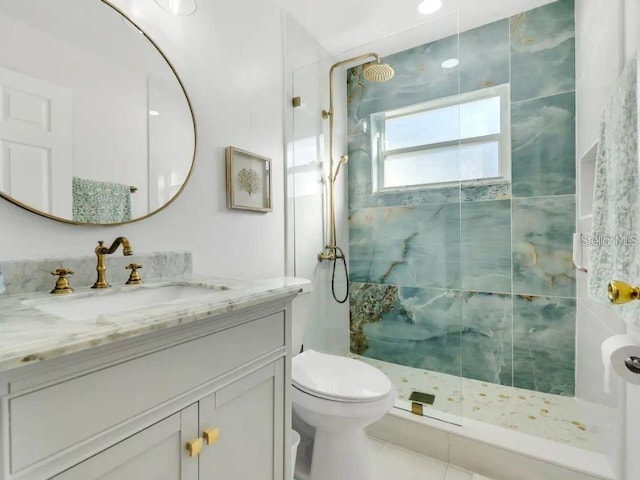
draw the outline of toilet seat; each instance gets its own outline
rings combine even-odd
[[[374,402],[388,395],[392,389],[391,383],[387,376],[375,368],[358,360],[340,356],[320,353],[313,350],[306,350],[292,359],[292,384],[298,389],[310,395],[321,398],[341,402]]]

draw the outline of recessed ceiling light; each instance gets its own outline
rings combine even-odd
[[[441,63],[441,67],[446,69],[450,69],[455,67],[459,65],[459,60],[456,58],[450,58],[446,60],[445,60]]]
[[[155,0],[155,3],[163,9],[174,15],[179,16],[185,16],[193,14],[197,8],[195,0]]]
[[[419,12],[424,15],[428,15],[434,13],[439,10],[442,6],[442,0],[423,0],[418,7]]]
[[[153,110],[149,110],[149,115],[152,116],[158,116],[161,114],[157,111]]]

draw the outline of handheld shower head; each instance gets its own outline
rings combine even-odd
[[[388,64],[380,63],[379,59],[378,62],[371,62],[363,66],[363,76],[368,80],[374,82],[385,82],[391,79],[395,74],[394,69]]]

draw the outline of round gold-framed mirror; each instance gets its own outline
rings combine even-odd
[[[0,50],[0,196],[32,212],[61,222],[92,225],[116,225],[141,220],[165,208],[181,193],[190,177],[195,157],[197,128],[191,104],[183,84],[173,66],[157,44],[117,7],[104,0],[1,0],[0,5],[0,43],[12,46]]]

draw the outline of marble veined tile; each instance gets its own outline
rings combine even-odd
[[[368,349],[369,344],[366,336],[364,333],[364,328],[367,324],[372,323],[380,322],[384,316],[396,308],[398,287],[393,285],[388,285],[364,283],[350,282],[350,297],[349,301],[350,309],[350,352],[360,354]]]
[[[461,189],[461,201],[466,202],[493,200],[505,200],[511,198],[511,184],[507,182],[501,182],[501,183],[482,185],[463,185]]]
[[[351,295],[350,310],[352,330],[352,351],[367,357],[408,366],[457,375],[460,373],[460,295],[459,291],[427,288],[384,286],[367,284],[353,288]],[[363,338],[354,343],[354,323],[360,324]],[[381,300],[375,308],[371,308],[371,300],[377,295]]]
[[[506,385],[512,385],[512,296],[508,294],[502,294],[475,292],[462,292],[462,373],[464,377],[494,383]]]
[[[360,107],[362,103],[364,94],[368,92],[367,88],[370,82],[367,82],[362,73],[362,66],[357,66],[347,70],[347,134],[348,136],[366,133],[365,124],[368,128],[369,115],[360,113]]]
[[[349,219],[349,262],[352,281],[366,283],[380,283],[404,286],[425,286],[443,288],[460,288],[460,230],[459,203],[410,207],[368,208],[351,211]]]
[[[520,14],[510,18],[511,45],[511,93],[513,101],[535,98],[575,90],[575,45],[574,0],[560,0]]]
[[[507,385],[512,385],[512,305],[511,295],[471,292],[425,288],[401,287],[390,285],[351,283],[350,314],[351,352],[383,361],[455,375],[459,375],[461,366],[463,376],[489,382]]]
[[[460,189],[457,185],[452,187],[409,189],[399,191],[381,192],[375,193],[372,197],[372,206],[412,206],[449,203],[456,203],[460,201]]]
[[[512,177],[514,197],[525,197],[570,194],[575,193],[575,92],[571,92],[512,104]]]
[[[511,292],[511,202],[507,200],[480,202],[462,202],[461,207],[461,265],[462,289],[493,292]]]
[[[55,278],[49,273],[63,267],[71,270],[75,273],[69,276],[69,282],[72,287],[91,286],[96,280],[96,255],[89,255],[82,257],[70,257],[18,260],[3,262],[3,266],[6,290],[7,294],[27,293],[51,290],[55,285]],[[113,285],[123,285],[128,279],[130,271],[125,269],[126,265],[133,262],[142,264],[144,269],[139,272],[143,280],[148,280],[178,276],[192,273],[193,265],[192,252],[151,252],[137,253],[134,249],[133,256],[123,256],[120,250],[106,258],[107,270],[106,274],[108,282]],[[91,251],[96,247],[90,244],[87,249]],[[131,245],[135,250],[136,245]]]
[[[480,27],[460,33],[460,52],[459,56],[460,62],[460,92],[466,92],[502,84],[509,82],[510,75],[509,70],[509,20],[506,19],[484,25]]]
[[[514,336],[513,340],[514,362],[514,386],[559,395],[573,396],[575,388],[575,328],[576,306],[575,299],[518,295],[514,295]]]
[[[575,270],[572,263],[572,237],[575,227],[575,195],[522,199],[514,199],[512,216],[513,228],[512,248],[513,252],[513,292],[531,295],[546,295],[566,297],[575,297]]]
[[[458,93],[458,69],[443,69],[440,64],[445,60],[458,57],[458,36],[448,37],[385,57],[383,61],[388,63],[395,69],[395,77],[386,82],[376,83],[367,81],[362,76],[360,66],[348,70],[348,119],[349,125],[357,124],[360,119],[367,118],[370,114],[398,108],[456,94]]]

